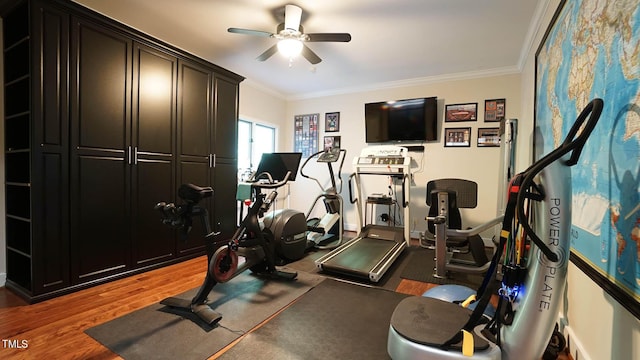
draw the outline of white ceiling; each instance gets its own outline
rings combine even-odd
[[[271,90],[285,98],[309,97],[440,79],[520,72],[524,58],[530,50],[541,12],[548,1],[542,0],[323,0],[178,0],[73,0],[79,3],[245,77],[254,84]],[[324,60],[315,67],[302,58],[296,59],[290,68],[288,60],[276,54],[263,63],[254,59],[275,43],[274,39],[227,33],[227,28],[234,27],[274,32],[287,2],[303,8],[302,24],[306,33],[347,32],[353,36],[350,43],[308,43],[309,47]]]

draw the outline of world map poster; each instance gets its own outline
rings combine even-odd
[[[640,0],[567,0],[562,2],[536,55],[535,144],[536,157],[540,158],[558,146],[583,108],[594,98],[601,98],[604,102],[602,115],[583,151],[578,164],[572,168],[572,184],[573,192],[571,249],[573,263],[588,264],[587,275],[606,280],[609,284],[599,281],[600,285],[637,316],[640,299],[640,199],[639,193],[640,173]]]

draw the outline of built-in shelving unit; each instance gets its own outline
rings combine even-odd
[[[30,57],[31,41],[28,3],[24,2],[18,5],[3,18],[5,28],[12,28],[12,32],[4,31],[4,74],[5,112],[4,116],[5,134],[5,169],[7,256],[7,272],[14,275],[12,281],[31,291],[32,283],[31,207],[30,135],[31,111],[31,95]]]

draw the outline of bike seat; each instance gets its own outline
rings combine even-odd
[[[183,200],[189,203],[197,203],[204,198],[211,197],[213,193],[213,189],[210,187],[202,187],[192,184],[182,184],[178,190],[178,196]]]

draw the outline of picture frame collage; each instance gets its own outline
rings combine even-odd
[[[478,120],[478,102],[470,102],[468,103],[445,104],[445,123],[455,123],[474,122]],[[471,126],[461,127],[445,127],[444,132],[444,147],[471,147],[472,131]],[[483,118],[485,123],[499,123],[505,119],[506,109],[506,99],[502,98],[500,99],[489,99],[485,100]],[[500,132],[499,127],[481,127],[477,129],[476,144],[477,147],[500,147]]]
[[[320,113],[296,115],[294,115],[294,151],[302,153],[302,156],[306,158],[319,151],[319,147]],[[325,114],[325,124],[324,129],[325,133],[332,133],[340,131],[340,112],[329,112]],[[332,148],[340,148],[341,136],[337,135],[325,135],[322,144],[324,150],[328,150]]]

